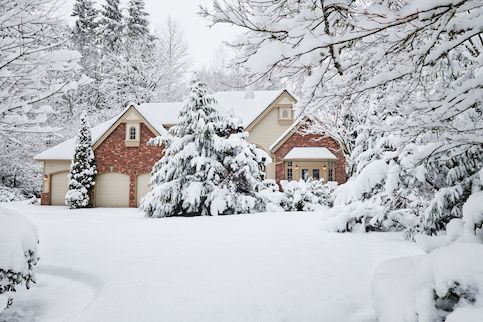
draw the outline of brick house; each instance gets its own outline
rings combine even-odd
[[[336,143],[333,139],[300,134],[300,121],[295,120],[293,108],[296,99],[288,91],[256,91],[248,93],[242,91],[218,92],[213,94],[221,111],[232,111],[240,117],[252,143],[269,154],[272,160],[265,168],[267,179],[284,180],[295,180],[312,177],[341,182],[345,182],[345,160]],[[165,132],[177,122],[177,115],[184,103],[178,102],[172,103],[150,103],[138,105],[132,104],[116,117],[92,128],[92,142],[98,170],[93,197],[93,204],[98,207],[136,207],[149,188],[150,172],[154,163],[160,159],[163,151],[162,147],[147,146],[148,140]],[[44,178],[41,200],[42,205],[64,205],[64,197],[68,187],[67,177],[76,139],[71,138],[35,156],[36,160],[43,162]]]

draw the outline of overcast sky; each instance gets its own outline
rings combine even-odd
[[[233,28],[226,25],[209,28],[208,23],[205,19],[197,15],[200,4],[211,8],[213,0],[145,0],[146,8],[150,15],[151,29],[160,29],[166,21],[168,16],[173,17],[183,31],[185,39],[189,46],[190,54],[196,64],[208,64],[211,60],[217,48],[222,45],[223,41],[234,39],[235,32]],[[64,14],[71,23],[74,20],[70,16],[74,0],[66,0],[63,8]],[[128,0],[120,0],[124,8]],[[99,6],[104,0],[96,0]]]

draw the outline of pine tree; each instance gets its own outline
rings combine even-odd
[[[222,116],[214,106],[215,100],[207,94],[206,84],[195,80],[191,86],[190,97],[180,112],[178,124],[170,129],[170,134],[154,141],[165,146],[163,158],[155,164],[151,181],[152,189],[142,201],[141,209],[149,217],[186,216],[229,214],[254,211],[260,204],[255,194],[255,187],[261,180],[263,176],[261,169],[262,156],[256,152],[255,147],[246,142],[246,134],[241,131],[233,118]]]
[[[120,50],[123,40],[124,25],[122,12],[120,8],[120,0],[106,0],[106,3],[102,7],[101,13],[102,17],[100,23],[101,25],[100,36],[102,39],[105,48],[103,49],[106,50],[116,52]]]
[[[229,192],[224,201],[226,206],[225,213],[248,213],[261,208],[260,200],[254,198],[259,186],[265,177],[264,168],[264,162],[269,161],[269,156],[263,151],[256,148],[256,146],[248,142],[248,133],[244,131],[241,120],[230,113],[229,115],[223,116],[221,126],[217,132],[219,139],[215,145],[215,152],[217,157],[223,165],[226,170],[222,183],[218,186]]]
[[[145,39],[145,40],[149,38],[149,22],[147,18],[148,14],[145,10],[145,4],[143,0],[130,0],[128,6],[128,14],[126,26],[127,30],[127,34],[128,38],[132,40]]]
[[[73,7],[73,11],[71,16],[77,17],[72,31],[73,35],[73,40],[78,50],[80,50],[84,55],[84,50],[89,48],[95,43],[96,39],[95,39],[97,31],[99,25],[98,18],[98,10],[94,6],[94,1],[90,0],[77,0]]]
[[[426,177],[429,182],[437,189],[422,219],[422,227],[424,232],[428,234],[435,234],[440,230],[444,230],[451,219],[462,217],[462,208],[464,203],[473,192],[482,190],[483,186],[479,174],[483,168],[483,145],[468,145],[449,149],[442,153],[438,153],[426,162],[425,166],[427,170]]]
[[[90,195],[95,184],[95,177],[97,173],[93,149],[92,150],[91,130],[86,118],[86,113],[81,114],[81,122],[76,142],[73,160],[70,167],[69,180],[69,189],[65,197],[66,203],[71,209],[78,208],[91,207]]]

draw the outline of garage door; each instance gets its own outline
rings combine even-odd
[[[51,204],[54,205],[65,205],[65,196],[68,190],[68,172],[60,172],[62,173],[57,173],[52,175],[51,178]]]
[[[137,178],[137,206],[139,206],[141,200],[144,196],[149,190],[149,183],[151,178],[151,174],[149,173],[145,173],[147,174],[139,175]]]
[[[118,173],[106,173],[104,174],[97,175],[96,180],[95,188],[96,194],[96,207],[129,207],[129,176],[124,174]]]

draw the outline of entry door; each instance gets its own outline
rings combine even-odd
[[[313,166],[309,167],[301,167],[300,172],[300,178],[304,180],[308,180],[310,178],[314,178],[312,179],[318,180],[322,178],[322,171],[321,167],[316,167]]]

